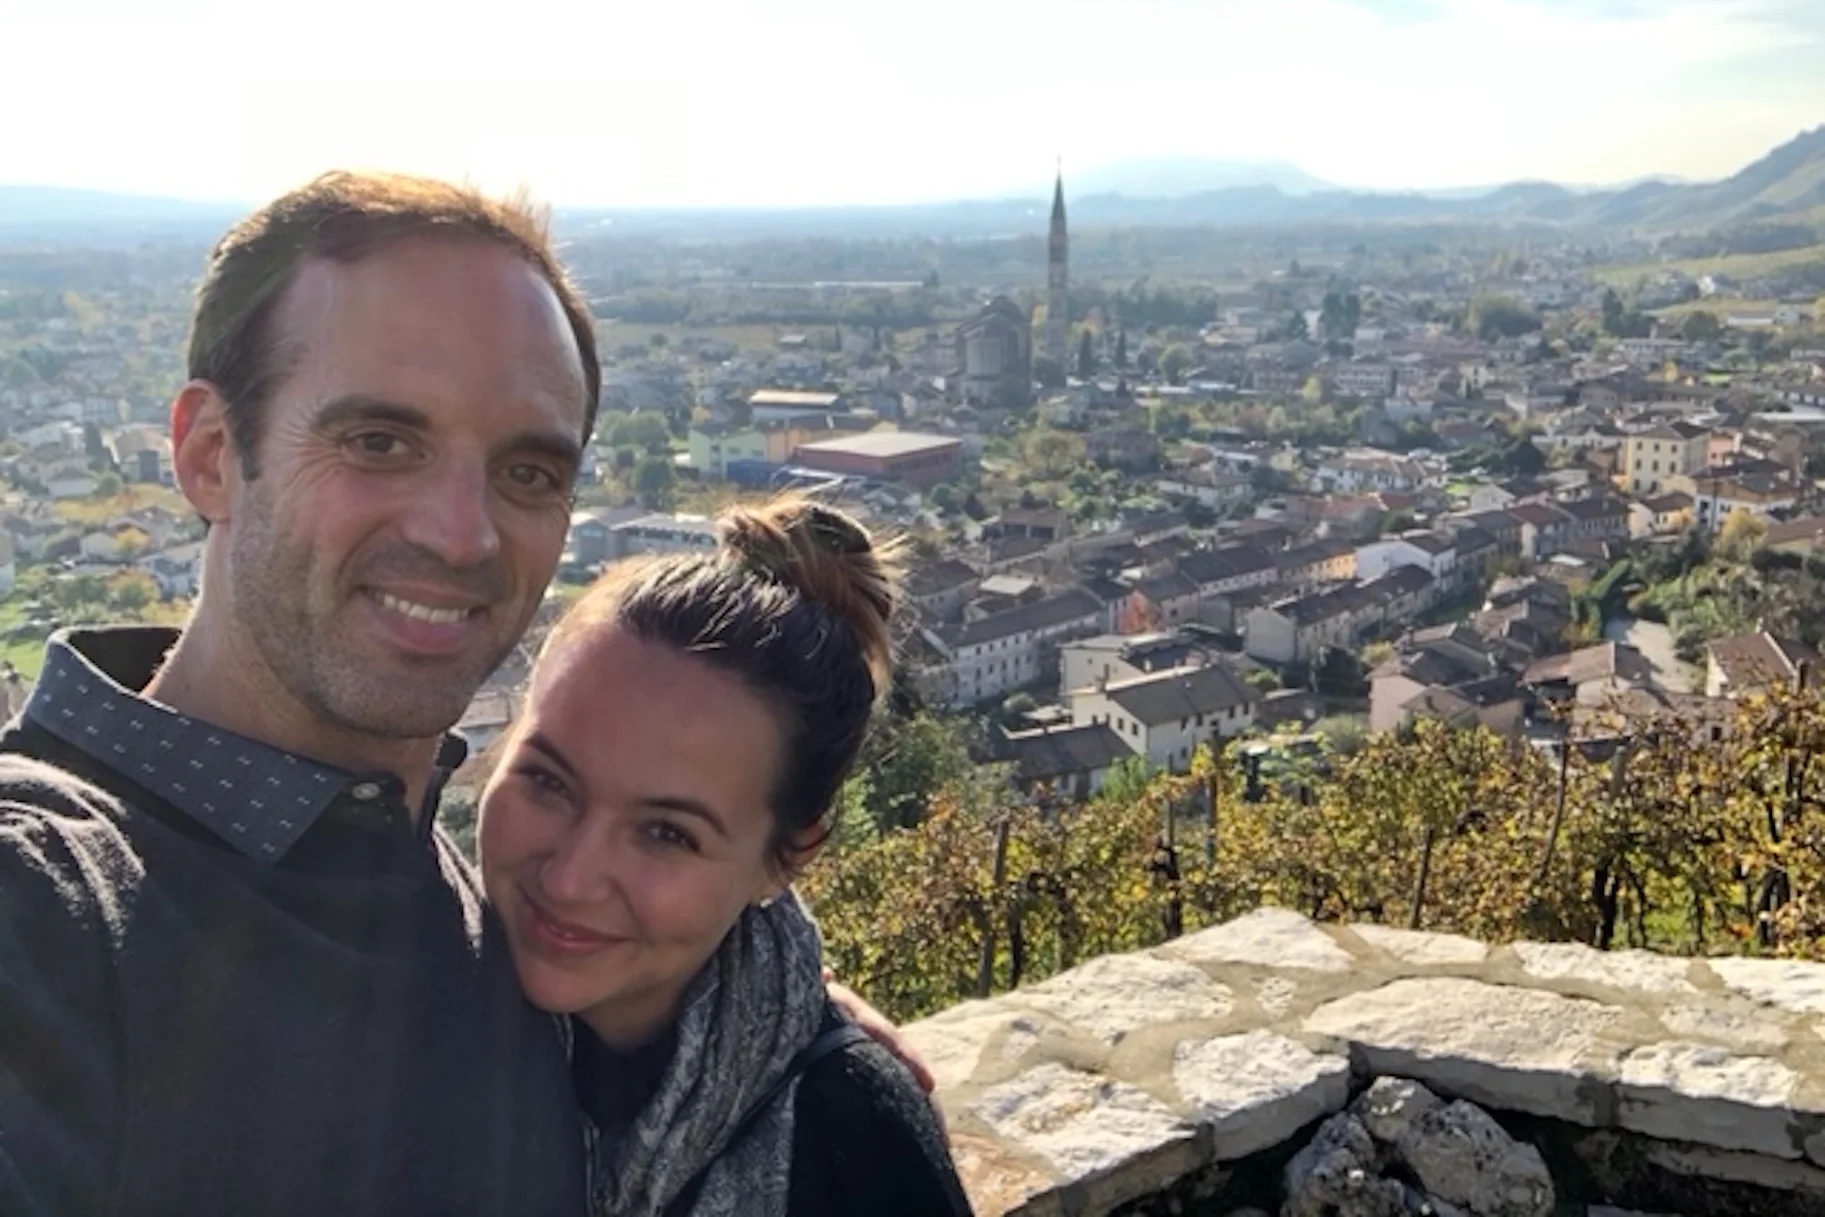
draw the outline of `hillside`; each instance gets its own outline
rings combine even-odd
[[[1825,241],[1825,125],[1791,139],[1721,182],[1685,183],[1654,179],[1608,190],[1582,190],[1545,182],[1517,182],[1482,191],[1364,192],[1333,188],[1284,163],[1245,164],[1193,159],[1139,162],[1066,182],[1075,228],[1419,224],[1546,225],[1670,234],[1724,233],[1717,254],[1777,250]],[[1035,197],[896,206],[765,209],[636,210],[559,208],[557,222],[565,235],[595,235],[611,225],[617,236],[731,240],[786,236],[857,238],[906,236],[977,238],[1029,233],[1042,229],[1048,197]],[[0,238],[98,232],[219,231],[239,210],[229,206],[32,187],[0,187]]]

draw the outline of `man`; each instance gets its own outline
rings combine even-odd
[[[584,1210],[581,1141],[565,1063],[550,1024],[526,1007],[469,868],[432,824],[438,792],[463,750],[446,732],[528,625],[564,546],[573,483],[594,416],[600,380],[590,316],[553,257],[538,215],[443,183],[334,173],[261,209],[224,237],[199,288],[186,383],[170,409],[174,478],[208,528],[198,599],[185,631],[83,630],[52,640],[38,685],[0,750],[0,1213],[578,1214]]]

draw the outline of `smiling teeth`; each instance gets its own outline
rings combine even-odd
[[[468,617],[468,611],[461,609],[440,609],[404,600],[389,593],[378,593],[377,598],[384,607],[406,616],[432,624],[456,624]]]

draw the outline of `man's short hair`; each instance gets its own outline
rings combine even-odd
[[[526,260],[553,287],[578,345],[586,389],[584,440],[594,428],[600,388],[600,371],[592,315],[551,248],[547,212],[522,197],[495,200],[472,188],[437,180],[390,173],[334,171],[280,197],[238,222],[213,248],[197,296],[188,352],[188,377],[212,382],[227,403],[226,424],[250,477],[257,475],[257,453],[268,398],[287,373],[290,354],[279,349],[273,327],[278,305],[302,264],[317,257],[350,264],[404,238],[429,234],[465,235],[502,244]]]

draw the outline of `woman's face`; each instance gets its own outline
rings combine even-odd
[[[550,1012],[581,1014],[606,1041],[631,1046],[653,1036],[672,1017],[683,991],[749,904],[780,891],[770,860],[774,820],[766,802],[783,744],[775,713],[737,678],[669,646],[647,643],[612,625],[588,632],[541,660],[527,707],[481,802],[480,851],[487,895],[503,920],[523,988],[531,1002]]]

